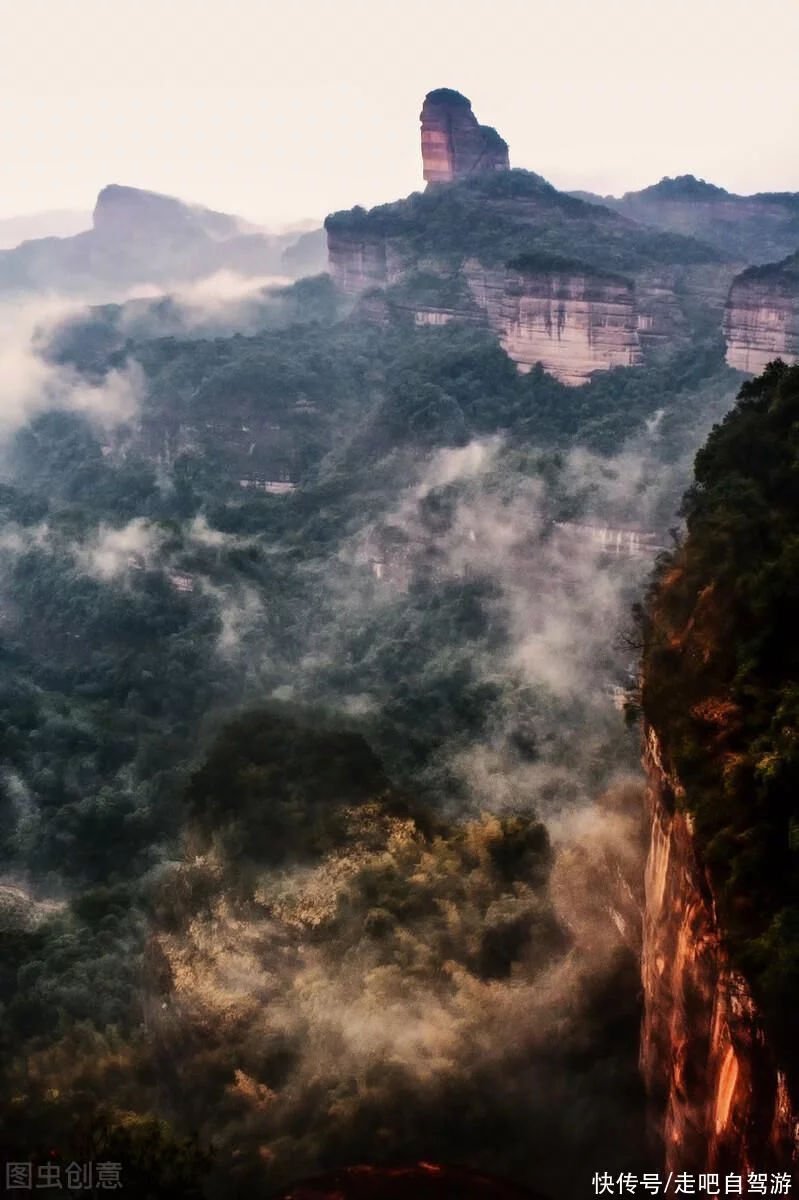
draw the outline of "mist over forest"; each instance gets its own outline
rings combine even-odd
[[[634,1170],[649,1163],[638,1072],[640,872],[645,845],[633,704],[637,654],[629,612],[673,526],[696,448],[732,402],[740,380],[712,338],[660,366],[611,371],[574,391],[537,369],[522,376],[489,335],[465,328],[375,327],[321,277],[246,289],[219,278],[187,293],[91,307],[57,297],[3,310],[0,362],[3,401],[0,560],[0,696],[3,744],[1,861],[3,1143],[27,1159],[56,1149],[66,1163],[92,1145],[123,1162],[141,1194],[244,1196],[345,1164],[434,1160],[498,1173],[551,1195],[583,1195],[588,1170]],[[641,554],[610,554],[607,530],[639,531]]]
[[[728,1195],[789,1197],[799,1186],[799,642],[799,202],[795,69],[799,6],[522,4],[281,5],[34,0],[8,10],[3,39],[0,222],[0,1194],[151,1200],[569,1200]]]

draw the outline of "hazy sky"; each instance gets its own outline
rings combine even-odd
[[[2,67],[0,71],[0,216],[54,208],[90,208],[102,185],[117,182],[163,191],[263,221],[282,221],[395,198],[422,186],[418,118],[425,91],[445,85],[467,94],[481,123],[494,124],[510,144],[511,164],[540,172],[558,186],[618,193],[647,185],[666,174],[693,173],[736,191],[799,190],[799,86],[796,65],[799,5],[793,0],[467,0],[21,0],[0,0]]]

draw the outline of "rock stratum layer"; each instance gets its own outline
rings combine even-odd
[[[504,264],[486,264],[467,254],[458,263],[416,254],[402,237],[373,232],[356,220],[349,229],[328,225],[328,263],[335,284],[353,299],[381,288],[397,309],[409,311],[417,324],[441,324],[457,320],[487,325],[523,373],[540,362],[546,370],[568,385],[582,385],[596,371],[633,366],[687,344],[693,332],[685,301],[702,307],[703,317],[719,327],[733,267],[704,265],[644,268],[628,276],[543,254],[517,257]],[[426,268],[434,283],[429,295],[412,295],[420,268]],[[436,299],[435,280],[442,295],[463,285],[460,294],[450,299]],[[361,305],[362,314],[370,308],[387,320],[387,306]]]
[[[439,325],[456,319],[489,326],[521,372],[528,372],[538,363],[562,382],[576,386],[586,382],[595,371],[637,365],[643,361],[634,283],[621,277],[577,267],[512,266],[488,268],[472,258],[463,263],[463,277],[468,289],[461,302],[449,306],[425,304],[407,297],[395,300],[394,310],[407,311],[417,325]],[[331,273],[338,286],[350,296],[403,283],[411,273],[400,251],[381,241],[343,239],[329,235],[329,261]],[[653,317],[645,323],[647,331],[654,325]],[[361,305],[361,313],[368,315],[368,306]]]
[[[581,385],[593,372],[642,362],[633,282],[609,275],[511,265],[503,271],[484,270],[475,262],[467,264],[466,273],[471,293],[506,352],[524,373],[540,362],[545,369],[567,385]]]
[[[642,969],[644,996],[641,1065],[650,1096],[653,1131],[663,1140],[666,1171],[737,1173],[796,1170],[799,1159],[799,1123],[783,1076],[774,1059],[745,979],[731,968],[720,938],[712,890],[697,860],[689,818],[677,809],[682,788],[664,769],[655,731],[648,729],[645,746],[651,838],[647,867]]]
[[[450,89],[437,89],[427,94],[420,116],[421,126],[421,143],[424,179],[429,183],[446,183],[483,172],[509,170],[509,146],[492,127],[480,125],[475,117],[469,100],[458,92]]]
[[[733,279],[724,315],[724,332],[727,345],[727,363],[734,368],[758,375],[770,361],[779,358],[790,364],[799,363],[799,253],[778,263],[750,268]]]

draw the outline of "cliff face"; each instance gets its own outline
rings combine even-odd
[[[639,364],[642,360],[634,284],[630,280],[581,269],[530,267],[486,268],[475,258],[463,263],[463,272],[474,307],[435,305],[398,300],[394,307],[411,313],[416,325],[443,324],[455,319],[489,325],[521,372],[528,372],[540,361],[546,370],[566,384],[581,385],[594,371]],[[340,289],[353,297],[371,289],[390,287],[409,278],[412,273],[400,251],[382,239],[352,236],[331,231],[328,235],[330,271]]]
[[[758,375],[770,360],[781,358],[788,363],[799,363],[799,253],[778,263],[746,270],[733,280],[724,315],[724,331],[727,344],[727,362],[732,367]]]
[[[427,94],[420,116],[423,177],[429,183],[445,183],[483,172],[509,169],[508,146],[494,128],[478,124],[468,99],[456,91],[448,89],[438,89]]]
[[[730,282],[740,267],[711,247],[675,233],[658,234],[608,209],[563,194],[535,173],[509,168],[507,146],[495,132],[478,125],[466,97],[442,88],[427,95],[421,115],[423,172],[431,188],[367,212],[362,207],[329,215],[325,222],[330,272],[338,287],[350,296],[384,288],[389,308],[380,309],[382,321],[391,310],[410,313],[417,324],[442,324],[453,320],[480,322],[490,327],[522,372],[538,363],[564,383],[580,385],[594,372],[659,359],[718,332]]]
[[[769,1048],[746,981],[731,968],[721,943],[712,892],[695,854],[690,819],[674,807],[682,792],[679,783],[664,770],[656,733],[649,727],[645,743],[651,837],[647,866],[642,968],[645,1007],[641,1049],[641,1067],[650,1096],[652,1132],[663,1139],[666,1171],[746,1173],[795,1169],[799,1163],[799,1121],[782,1075]]]
[[[638,332],[634,288],[630,281],[608,275],[520,266],[497,270],[485,270],[473,260],[465,268],[472,295],[508,354],[524,373],[541,361],[544,368],[564,383],[578,385],[586,381],[594,371],[634,365],[642,361]]]
[[[570,385],[581,385],[596,371],[638,365],[651,355],[665,354],[689,342],[696,324],[687,308],[693,304],[704,323],[719,325],[732,270],[726,267],[660,268],[645,269],[631,279],[576,264],[546,266],[546,256],[540,256],[539,266],[486,266],[475,258],[466,258],[455,269],[428,259],[424,264],[441,273],[442,281],[462,273],[475,307],[401,303],[402,308],[413,308],[417,324],[444,323],[451,320],[482,321],[496,333],[504,349],[524,373],[539,362],[558,379]],[[401,241],[365,231],[330,228],[328,232],[328,258],[331,275],[342,292],[353,297],[375,288],[386,289],[411,278],[416,266]]]
[[[382,288],[400,279],[404,272],[402,260],[385,238],[357,230],[327,230],[328,265],[330,273],[338,288],[347,295],[354,297],[375,287]]]
[[[692,301],[704,320],[719,326],[732,270],[724,266],[644,269],[631,278],[567,262],[541,255],[526,261],[524,255],[506,265],[486,265],[472,256],[453,266],[427,258],[421,261],[445,283],[461,276],[472,304],[433,303],[430,299],[415,305],[404,298],[396,307],[412,311],[417,324],[441,324],[454,320],[483,323],[493,330],[506,352],[524,373],[540,362],[554,376],[568,385],[580,386],[596,371],[639,365],[648,357],[663,354],[689,343],[695,324],[686,308]],[[395,239],[363,229],[328,228],[329,269],[339,289],[353,298],[373,289],[385,289],[412,279],[418,266],[400,237]]]

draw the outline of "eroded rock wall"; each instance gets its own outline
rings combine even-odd
[[[799,253],[780,263],[744,271],[733,280],[724,315],[724,332],[727,345],[727,362],[732,367],[753,374],[760,374],[769,361],[780,358],[789,363],[799,363]]]
[[[634,365],[642,361],[638,331],[634,284],[611,276],[579,274],[542,270],[488,270],[471,261],[466,272],[472,294],[507,353],[524,373],[541,361],[545,369],[566,384],[581,385],[594,371]]]
[[[393,267],[391,249],[384,237],[329,230],[327,234],[328,244],[328,264],[330,273],[336,284],[346,295],[354,297],[375,287],[385,287],[398,277],[398,268]]]
[[[650,1097],[652,1128],[663,1141],[666,1171],[737,1173],[797,1170],[799,1126],[784,1077],[773,1058],[745,979],[732,969],[722,945],[710,885],[696,858],[690,817],[678,810],[682,789],[664,768],[655,731],[647,730],[645,744],[651,838],[646,872],[642,970],[644,1005],[640,1063]]]

